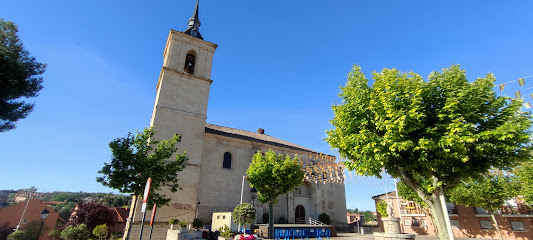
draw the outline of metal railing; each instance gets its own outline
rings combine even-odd
[[[311,225],[327,225],[317,220],[310,217],[308,219],[308,224]]]

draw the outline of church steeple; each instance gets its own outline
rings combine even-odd
[[[203,40],[203,39],[199,31],[199,27],[201,24],[201,23],[198,17],[199,1],[200,0],[197,0],[197,2],[194,10],[193,15],[188,21],[188,27],[185,31],[184,33],[189,35]]]

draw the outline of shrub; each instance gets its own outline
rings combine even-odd
[[[177,218],[173,217],[172,216],[169,220],[169,224],[174,225],[178,224],[179,222],[179,220]]]
[[[329,216],[330,215],[325,214],[327,213],[323,213],[318,216],[318,221],[319,221],[327,225],[331,224],[331,220]]]
[[[108,234],[108,230],[109,230],[107,225],[106,224],[102,224],[97,226],[93,229],[92,234],[100,239],[107,238]]]
[[[187,227],[188,223],[186,222],[179,222],[180,227],[184,228]]]
[[[62,239],[77,240],[85,240],[89,238],[90,234],[89,229],[88,231],[87,225],[83,224],[80,224],[77,226],[70,225],[63,230],[60,235]]]
[[[109,237],[109,240],[122,240],[123,234],[122,232],[113,232],[115,233],[111,233]]]
[[[203,226],[204,224],[202,219],[196,218],[195,218],[192,223],[193,229],[194,227],[197,231],[199,228],[203,228]]]
[[[233,233],[231,229],[226,225],[224,227],[220,227],[219,232],[220,232],[220,236],[224,237],[225,238],[229,238],[233,236]]]
[[[376,210],[380,213],[382,217],[388,217],[387,210],[388,205],[387,202],[383,201],[379,201],[376,205]]]
[[[57,230],[53,230],[51,231],[50,231],[48,235],[51,239],[55,240],[59,240],[60,238],[61,231]]]
[[[12,233],[7,236],[7,240],[24,240],[26,239],[26,235],[25,232],[21,231],[17,231]]]
[[[235,207],[232,213],[232,216],[233,222],[240,224],[246,225],[247,224],[251,224],[255,222],[255,218],[256,211],[254,207],[251,204],[247,203],[242,203]]]

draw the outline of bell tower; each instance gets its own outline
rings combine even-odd
[[[199,30],[201,24],[198,15],[198,0],[197,1],[193,15],[188,21],[188,27],[184,32],[170,30],[163,55],[163,65],[156,88],[157,93],[150,125],[156,131],[153,140],[169,139],[176,134],[181,134],[181,141],[177,146],[180,153],[185,151],[189,159],[187,167],[183,171],[178,173],[180,185],[182,189],[175,193],[165,191],[166,195],[172,198],[169,204],[157,213],[159,219],[167,219],[171,217],[181,216],[179,220],[192,221],[195,215],[200,168],[202,156],[206,118],[210,87],[212,82],[211,78],[212,61],[217,45],[203,40]]]

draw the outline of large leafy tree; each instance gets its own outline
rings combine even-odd
[[[466,71],[455,65],[438,72],[432,72],[427,82],[415,72],[403,73],[395,69],[384,69],[381,73],[373,72],[373,85],[369,86],[368,80],[359,66],[355,66],[348,76],[348,82],[341,90],[342,103],[333,107],[335,115],[331,122],[334,128],[328,131],[326,141],[346,159],[345,166],[361,175],[380,176],[384,172],[398,178],[415,191],[420,198],[428,205],[432,212],[438,229],[439,238],[444,239],[454,238],[448,234],[443,206],[445,192],[467,177],[488,172],[492,167],[502,169],[530,158],[531,152],[529,137],[531,121],[528,113],[521,112],[521,101],[497,96],[493,90],[495,79],[492,73],[471,82],[466,79]]]
[[[177,154],[177,148],[174,146],[179,142],[180,136],[176,135],[169,140],[153,141],[151,138],[155,132],[152,128],[148,128],[141,132],[137,132],[134,136],[131,132],[125,137],[116,139],[109,143],[112,154],[112,158],[110,163],[105,163],[103,168],[98,172],[104,176],[97,177],[97,181],[108,187],[119,190],[122,193],[128,193],[132,194],[132,198],[133,206],[130,211],[130,219],[135,209],[138,196],[143,194],[146,182],[149,177],[152,177],[151,190],[149,197],[149,205],[156,204],[160,206],[166,205],[171,199],[160,191],[164,186],[172,192],[176,192],[180,187],[178,181],[178,172],[182,171],[185,167],[188,159],[185,154]],[[125,240],[129,235],[129,226],[130,222],[128,220],[125,233]],[[175,155],[175,161],[167,161],[167,160]]]
[[[18,120],[26,117],[33,110],[34,104],[22,101],[27,98],[36,97],[42,88],[42,77],[40,76],[45,70],[46,65],[42,63],[37,62],[24,47],[17,34],[19,28],[12,22],[0,18],[0,112],[0,132],[2,132],[14,129]]]
[[[273,209],[278,197],[279,196],[295,189],[302,183],[304,177],[304,173],[297,157],[291,158],[289,155],[285,156],[276,153],[270,149],[264,154],[260,151],[254,154],[251,165],[246,172],[250,185],[257,190],[258,200],[263,203],[269,203],[269,228],[268,233],[270,238],[274,237],[273,232],[274,214]]]

